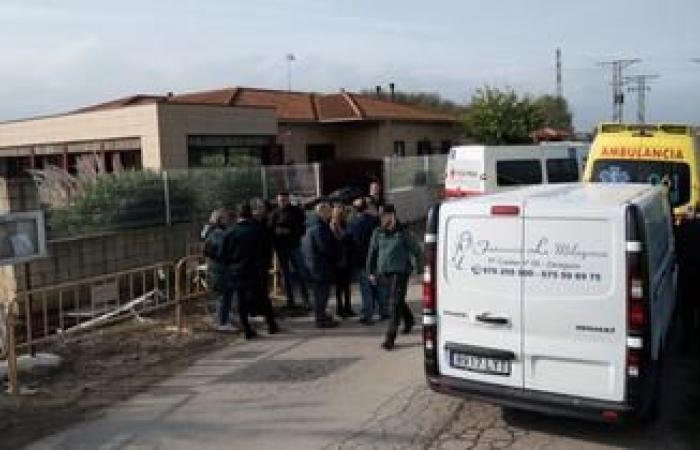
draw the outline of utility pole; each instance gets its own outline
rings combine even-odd
[[[633,76],[625,77],[625,81],[634,84],[628,88],[628,92],[637,92],[638,96],[637,104],[638,108],[637,113],[637,120],[639,124],[645,124],[646,99],[646,93],[652,89],[648,84],[648,81],[654,79],[658,79],[659,75],[635,75]]]
[[[294,54],[290,53],[286,54],[286,58],[288,65],[288,92],[291,92],[292,88],[292,64],[296,59]]]
[[[625,82],[623,75],[623,70],[633,64],[640,62],[642,61],[638,58],[632,59],[622,59],[600,62],[597,64],[600,66],[609,66],[612,70],[612,91],[613,97],[612,108],[612,122],[622,123],[624,115],[623,111],[624,103],[624,93],[623,89]]]
[[[556,52],[556,95],[559,99],[563,98],[562,75],[562,68],[561,49],[557,47]]]

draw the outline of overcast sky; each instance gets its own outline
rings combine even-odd
[[[700,1],[696,0],[460,0],[424,1],[406,0],[291,0],[223,1],[125,0],[106,2],[91,0],[2,0],[0,4],[0,120],[54,113],[134,93],[161,93],[234,86],[287,88],[286,53],[294,53],[292,88],[317,91],[358,90],[394,81],[399,89],[437,92],[456,101],[466,103],[476,88],[486,84],[537,94],[555,92],[554,50],[562,47],[564,92],[572,107],[577,127],[584,130],[610,117],[610,70],[595,66],[597,61],[621,57],[640,57],[644,61],[626,72],[661,74],[649,95],[648,121],[699,122],[700,66],[689,61],[700,56]],[[631,121],[635,118],[636,98],[628,94],[625,115]]]

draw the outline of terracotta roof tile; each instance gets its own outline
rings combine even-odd
[[[415,121],[457,121],[456,117],[447,114],[430,111],[416,106],[412,106],[383,100],[375,99],[361,95],[352,95],[353,99],[364,115],[368,119],[385,119]]]
[[[336,120],[358,119],[362,118],[354,109],[343,94],[332,94],[328,95],[317,96],[318,114],[320,120],[329,120],[338,119]]]
[[[178,95],[158,96],[138,95],[124,98],[84,108],[74,112],[84,112],[123,107],[138,104],[161,102],[180,104],[192,104],[228,106],[274,107],[280,121],[304,121],[308,122],[354,120],[393,120],[455,122],[457,118],[448,114],[434,112],[421,108],[344,92],[337,94],[320,94],[251,88],[224,88],[224,89],[187,93]]]
[[[168,98],[168,103],[200,104],[205,105],[232,106],[238,92],[238,88],[226,88],[215,90],[194,92],[177,95]]]
[[[299,121],[313,121],[317,120],[312,103],[312,98],[310,93],[304,93],[292,92],[268,90],[245,88],[241,88],[241,91],[235,103],[236,106],[267,106],[275,108],[280,120]]]
[[[137,95],[130,96],[90,106],[73,111],[75,113],[96,111],[101,110],[118,108],[137,105],[156,103],[164,100],[166,98],[162,96],[137,94]]]

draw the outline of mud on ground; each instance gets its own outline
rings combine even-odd
[[[227,334],[214,331],[209,316],[200,308],[187,314],[188,326],[186,332],[179,332],[172,327],[173,319],[172,310],[139,321],[134,318],[110,327],[90,332],[67,343],[57,343],[40,349],[62,355],[65,363],[59,372],[44,378],[26,376],[19,378],[23,394],[18,398],[10,397],[3,388],[0,394],[0,449],[14,449],[80,420],[106,406],[130,397],[162,379],[186,367],[199,357],[214,349],[222,347],[239,338],[237,334]]]

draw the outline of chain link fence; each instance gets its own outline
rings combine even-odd
[[[444,181],[445,169],[447,161],[447,155],[424,155],[426,156],[406,157],[389,157],[384,159],[384,172],[385,188],[388,193],[399,191],[409,190],[417,188],[434,188],[444,186]]]
[[[124,171],[113,173],[101,173],[97,170],[84,174],[72,175],[61,169],[51,167],[33,173],[38,189],[40,202],[46,212],[48,237],[52,240],[118,230],[179,223],[200,223],[206,220],[211,211],[218,208],[232,208],[241,201],[253,198],[273,199],[279,192],[289,192],[302,202],[324,194],[323,167],[319,164],[296,164],[294,165],[232,167],[163,171]],[[430,155],[416,157],[386,158],[383,162],[384,191],[395,204],[405,204],[408,215],[404,220],[418,220],[427,207],[432,192],[442,188],[447,155]]]
[[[273,199],[281,191],[293,193],[302,200],[320,195],[320,169],[318,164],[300,165],[178,170],[157,172],[148,170],[84,175],[72,175],[58,168],[50,168],[32,173],[38,188],[39,201],[46,213],[48,238],[53,240],[117,230],[138,228],[188,222],[196,223],[205,221],[212,210],[219,208],[232,208],[242,201],[257,198]]]
[[[422,156],[395,158],[385,158],[384,164],[385,196],[387,200],[395,205],[399,219],[405,222],[416,222],[424,219],[428,207],[441,197],[444,186],[445,171],[447,160],[447,155],[426,155]]]

